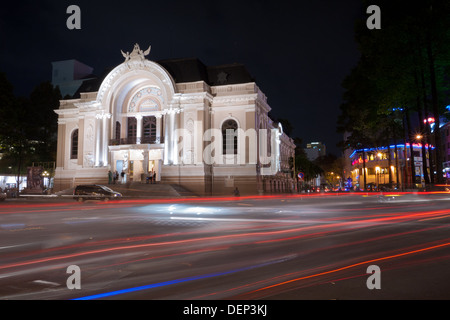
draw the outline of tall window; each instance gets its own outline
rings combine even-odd
[[[156,117],[152,116],[147,116],[143,117],[143,142],[145,143],[154,142],[156,138]]]
[[[237,154],[237,148],[238,150],[237,141],[237,130],[238,126],[236,121],[229,119],[231,120],[227,120],[223,123],[222,128],[223,154]]]
[[[118,121],[116,121],[115,134],[115,138],[116,140],[120,140],[121,126],[120,122]]]
[[[72,132],[71,141],[71,148],[70,159],[77,159],[78,157],[78,129],[76,129]]]
[[[130,143],[135,143],[137,135],[136,136],[137,130],[137,121],[135,117],[128,117],[128,135],[127,135],[129,144]]]

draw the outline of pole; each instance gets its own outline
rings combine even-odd
[[[366,191],[366,173],[365,158],[365,150],[363,149],[363,169],[364,185],[364,191]]]

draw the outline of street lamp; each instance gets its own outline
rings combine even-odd
[[[43,181],[44,187],[48,187],[49,183],[49,176],[50,176],[49,172],[45,170],[45,171],[42,172],[41,176],[43,177]]]

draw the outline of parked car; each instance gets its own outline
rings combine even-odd
[[[73,198],[78,201],[91,200],[107,200],[122,198],[122,194],[113,190],[106,186],[102,185],[78,185],[74,190],[73,194]]]

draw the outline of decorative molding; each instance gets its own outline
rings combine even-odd
[[[248,94],[246,95],[225,96],[218,96],[214,97],[213,102],[213,104],[242,104],[250,101],[255,102],[257,98],[257,94]]]
[[[162,95],[161,88],[153,86],[149,86],[141,89],[135,93],[130,101],[128,108],[128,112],[134,112],[138,111],[141,106],[147,101],[149,100],[153,102],[151,106],[156,105],[156,109],[159,110],[164,102],[164,99]]]
[[[103,111],[100,113],[95,115],[95,118],[98,119],[106,119],[104,118],[110,119],[112,115],[110,114],[112,113],[106,113]]]
[[[94,101],[81,102],[77,102],[73,104],[76,107],[80,109],[83,108],[97,108],[101,107],[101,104],[98,102],[94,100]]]
[[[109,73],[102,83],[98,92],[96,101],[101,104],[104,99],[106,92],[110,89],[115,82],[120,78],[131,71],[145,71],[153,74],[163,82],[166,91],[169,96],[175,95],[175,90],[176,86],[174,81],[168,72],[161,66],[151,61],[147,60],[139,61],[141,60],[130,60],[123,63],[118,66]]]

